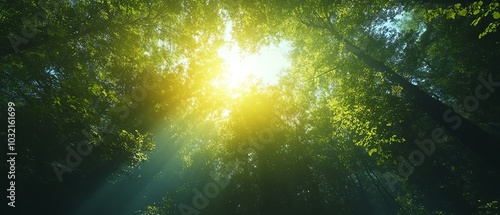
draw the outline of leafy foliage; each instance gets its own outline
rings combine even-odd
[[[48,210],[50,201],[63,201],[74,193],[95,189],[103,180],[118,181],[124,168],[138,168],[156,146],[153,131],[170,132],[176,159],[182,161],[182,168],[173,173],[184,181],[159,201],[137,212],[145,214],[493,214],[498,211],[499,191],[497,165],[484,157],[496,147],[493,142],[480,141],[478,133],[500,138],[499,94],[486,87],[488,99],[478,99],[478,107],[471,112],[466,99],[477,93],[482,77],[499,80],[499,42],[496,31],[499,15],[497,1],[453,4],[398,1],[339,1],[317,0],[285,1],[57,1],[38,5],[30,1],[2,2],[0,17],[5,26],[0,31],[7,39],[0,41],[1,103],[15,102],[19,116],[17,120],[20,147],[19,180],[27,185],[19,191],[24,194],[33,189],[47,200],[39,202],[39,206]],[[283,72],[277,85],[268,85],[250,79],[234,92],[216,82],[223,74],[223,61],[216,52],[224,43],[224,29],[232,22],[234,40],[246,51],[255,52],[263,45],[285,40],[294,47],[290,54],[292,66]],[[431,139],[435,129],[444,126],[436,122],[446,107],[453,107],[470,129],[463,129],[475,141],[465,141],[450,128],[434,148],[418,144]],[[193,190],[207,193],[206,185],[218,183],[218,190],[204,207],[191,203],[201,196]],[[409,175],[400,174],[404,159],[413,168]],[[81,162],[72,165],[70,158],[72,151],[80,154]],[[54,174],[55,167],[64,172],[61,185]],[[79,143],[88,143],[91,153],[82,153]],[[65,214],[72,210],[69,206],[53,213]],[[480,144],[483,150],[470,150]],[[218,182],[228,180],[224,187]]]

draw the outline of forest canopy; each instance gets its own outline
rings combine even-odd
[[[86,0],[40,2],[21,0],[1,3],[0,75],[1,105],[15,103],[18,200],[20,214],[48,211],[58,214],[78,214],[74,211],[103,184],[121,183],[125,180],[155,180],[139,178],[147,172],[141,168],[156,156],[179,165],[165,173],[178,179],[178,183],[164,184],[169,190],[134,212],[142,214],[500,214],[500,176],[500,38],[497,31],[500,21],[499,1],[438,0],[434,2],[390,0],[251,0],[148,0],[144,1]],[[2,129],[0,135],[8,137],[7,129]],[[273,57],[271,47],[282,57]],[[7,119],[9,114],[3,110],[1,117]],[[29,201],[38,207],[26,207]]]

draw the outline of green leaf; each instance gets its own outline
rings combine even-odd
[[[496,19],[500,19],[500,13],[498,12],[494,12],[493,14],[493,18]]]
[[[451,11],[449,11],[447,15],[449,17],[447,18],[455,19],[455,12]]]
[[[458,15],[462,16],[466,16],[467,12],[467,10],[465,9],[463,9],[459,11],[458,14]]]
[[[479,22],[481,19],[481,17],[478,17],[478,18],[474,20],[471,24],[471,25],[476,26]]]
[[[53,105],[59,105],[60,107],[61,103],[60,105],[60,101],[59,97],[56,97],[53,103]]]
[[[372,154],[377,152],[377,148],[375,148],[371,149],[368,153],[370,157]]]

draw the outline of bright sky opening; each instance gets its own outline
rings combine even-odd
[[[251,81],[253,78],[262,80],[263,83],[267,85],[273,85],[277,84],[279,79],[278,75],[280,71],[287,69],[291,66],[291,62],[288,56],[291,49],[291,46],[289,42],[283,41],[277,44],[272,44],[262,47],[257,53],[251,54],[243,52],[238,45],[229,43],[232,39],[231,35],[232,31],[231,27],[232,23],[228,22],[226,26],[225,36],[226,44],[218,50],[219,57],[221,57],[225,62],[225,67],[226,71],[223,76],[224,81],[228,88],[232,89],[246,83],[243,82]]]

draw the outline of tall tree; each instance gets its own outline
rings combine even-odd
[[[350,2],[313,1],[306,3],[290,3],[286,6],[281,6],[274,2],[267,4],[265,8],[258,2],[236,8],[229,3],[228,7],[245,15],[234,15],[234,21],[243,34],[239,39],[251,44],[256,44],[256,42],[270,40],[265,35],[269,34],[284,39],[297,40],[301,25],[311,28],[320,29],[316,33],[322,37],[329,37],[338,41],[337,45],[341,46],[368,66],[370,72],[381,72],[384,78],[394,85],[402,87],[402,93],[407,102],[422,109],[428,115],[477,155],[486,161],[489,166],[497,170],[500,159],[496,154],[500,147],[498,139],[459,114],[452,108],[434,98],[404,78],[384,63],[371,56],[357,46],[341,33],[350,34],[350,37],[361,42],[364,33],[374,28],[376,24],[393,18],[398,10],[398,8],[385,7],[396,3],[383,4],[376,2],[369,4],[363,4],[359,2]],[[493,92],[498,84],[492,74],[478,77],[483,91],[479,92],[482,100]],[[466,97],[464,104],[469,109],[477,109],[478,99]],[[248,21],[249,17],[262,17],[262,19],[252,19]],[[364,7],[357,12],[353,9]],[[382,14],[386,18],[379,18]],[[369,10],[374,13],[365,13]],[[342,32],[338,31],[341,27]],[[251,32],[259,32],[254,34]]]

